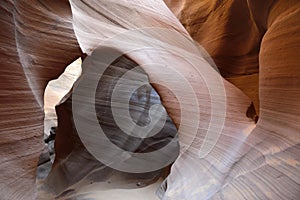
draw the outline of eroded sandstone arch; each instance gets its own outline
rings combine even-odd
[[[199,160],[193,157],[194,152],[191,150],[175,163],[171,172],[165,198],[175,199],[179,196],[193,199],[200,195],[209,198],[234,198],[295,199],[299,196],[299,104],[300,91],[299,56],[300,51],[299,20],[300,14],[299,1],[238,1],[166,1],[188,31],[186,31],[162,2],[155,6],[158,11],[129,6],[126,1],[118,1],[123,7],[119,10],[122,20],[112,15],[106,19],[95,14],[80,1],[71,1],[74,20],[72,23],[70,8],[67,1],[1,1],[1,57],[2,65],[0,121],[1,125],[1,190],[0,194],[2,199],[34,199],[35,165],[42,148],[43,118],[42,102],[44,89],[48,81],[57,77],[72,60],[81,55],[77,41],[85,52],[90,53],[104,34],[110,35],[119,30],[120,26],[126,30],[132,28],[123,24],[126,18],[125,11],[135,10],[140,21],[133,20],[134,28],[149,26],[175,28],[184,34],[188,33],[205,48],[215,61],[224,77],[243,91],[238,90],[232,85],[225,81],[225,86],[228,96],[228,110],[224,131],[214,151],[204,159]],[[73,25],[79,31],[86,31],[83,25],[75,22],[84,22],[89,27],[89,19],[111,24],[106,33],[101,29],[88,33],[95,37],[78,34],[76,39],[73,30]],[[257,125],[246,117],[246,110],[253,100],[260,115]],[[167,93],[161,88],[156,89],[166,102],[165,107],[173,113],[173,119],[176,124],[176,106],[169,102]],[[113,8],[100,1],[91,3],[98,12],[111,12]],[[191,172],[198,175],[188,183],[181,180],[191,176]],[[201,87],[201,79],[194,77],[195,84]],[[150,79],[155,77],[155,72],[149,69]],[[151,7],[151,3],[147,1],[137,3],[145,5]],[[136,62],[143,62],[142,57],[136,56]],[[202,189],[196,190],[193,186],[195,182]],[[202,182],[200,177],[204,177],[211,182]],[[183,187],[192,184],[190,190]],[[185,171],[181,168],[190,168],[193,170]],[[251,99],[244,95],[244,91]],[[204,170],[199,170],[200,165]]]

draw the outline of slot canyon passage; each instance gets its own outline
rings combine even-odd
[[[0,200],[39,200],[62,199],[70,200],[143,199],[148,200],[257,199],[300,200],[300,0],[85,0],[0,0],[0,57],[1,61],[0,98]]]

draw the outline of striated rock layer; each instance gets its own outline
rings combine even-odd
[[[206,194],[206,198],[245,199],[296,199],[300,197],[299,184],[299,125],[295,122],[300,120],[300,113],[298,100],[300,95],[300,72],[298,55],[300,51],[299,41],[300,37],[299,33],[300,25],[299,19],[300,15],[299,1],[192,1],[178,1],[177,5],[171,2],[170,7],[178,17],[194,39],[204,46],[216,63],[223,76],[245,92],[259,109],[259,120],[255,128],[240,146],[241,141],[232,143],[232,146],[239,147],[237,151],[240,155],[233,159],[231,164],[225,164],[224,160],[216,156],[220,165],[213,162],[213,158],[207,161],[200,161],[201,166],[206,166],[202,177],[211,176],[212,183],[202,183],[204,192],[198,192],[202,194]],[[172,183],[180,177],[184,178],[188,177],[188,173],[175,165],[170,177]],[[184,185],[175,183],[174,188],[170,187],[170,194],[176,193],[189,196],[184,189],[179,189]],[[225,157],[230,158],[234,150]],[[222,170],[225,165],[229,170]],[[197,194],[189,199],[196,199]],[[216,176],[217,171],[223,174]],[[259,107],[258,104],[258,91],[259,93]],[[259,85],[258,82],[258,71],[259,73]],[[195,169],[195,174],[199,170]]]
[[[1,179],[0,194],[1,199],[34,199],[35,166],[42,149],[43,121],[43,93],[48,81],[58,77],[72,60],[81,55],[80,49],[89,56],[99,45],[117,49],[141,66],[148,76],[150,82],[160,96],[164,106],[179,131],[180,155],[175,162],[168,177],[158,193],[161,199],[298,199],[300,195],[300,103],[300,59],[300,2],[296,0],[258,1],[253,0],[207,1],[164,0],[169,8],[161,1],[128,1],[124,0],[98,1],[70,0],[71,10],[68,1],[12,1],[6,0],[0,3],[1,44],[0,57],[2,61],[0,87],[1,85],[0,124]],[[74,157],[65,164],[74,167],[63,174],[55,173],[55,169],[63,166],[57,158],[48,179],[48,184],[57,194],[76,195],[73,190],[67,190],[70,185],[78,183],[78,188],[86,188],[80,192],[91,194],[103,186],[91,188],[86,187],[89,183],[80,180],[84,174],[88,173],[93,162],[84,167],[80,165],[82,158],[90,160],[84,148],[75,149],[67,135],[72,127],[66,127],[56,145],[57,154],[64,157],[73,151]],[[65,113],[63,104],[58,110],[59,125],[69,126],[70,113]],[[225,80],[212,67],[214,65],[208,55],[209,53]],[[192,38],[204,47],[208,54],[193,42]],[[77,179],[71,176],[73,171],[78,172]],[[250,109],[253,101],[256,113]],[[102,198],[98,195],[92,195],[92,199]],[[67,182],[54,182],[63,179]],[[140,31],[126,32],[135,29]],[[114,40],[106,40],[114,36]],[[259,112],[259,120],[255,121]]]
[[[47,82],[52,79],[56,78],[63,72],[65,67],[75,58],[81,55],[72,27],[70,8],[67,1],[26,1],[15,1],[5,0],[0,2],[0,22],[1,26],[0,37],[1,47],[0,51],[1,67],[1,75],[0,86],[1,93],[0,116],[0,150],[1,154],[0,159],[1,166],[0,179],[0,199],[34,199],[36,165],[43,146],[43,95]]]

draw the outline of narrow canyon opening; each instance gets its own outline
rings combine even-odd
[[[81,70],[81,59],[78,59],[68,66],[63,74],[57,79],[49,82],[45,91],[45,147],[39,161],[37,170],[38,196],[42,198],[52,195],[58,198],[68,198],[75,194],[80,195],[76,190],[84,186],[97,187],[99,191],[107,187],[117,191],[122,189],[128,195],[123,198],[131,198],[132,194],[138,194],[142,195],[147,193],[154,198],[156,194],[164,192],[167,183],[162,184],[170,172],[171,164],[160,169],[142,173],[133,173],[117,170],[112,167],[100,162],[87,147],[77,129],[74,120],[74,109],[82,107],[72,107],[73,90],[87,75],[85,70]],[[99,80],[95,96],[95,110],[98,121],[96,125],[101,127],[108,139],[115,145],[124,150],[124,152],[147,153],[158,151],[166,146],[171,146],[173,155],[167,155],[173,164],[179,152],[177,128],[163,106],[159,95],[149,82],[148,77],[141,67],[127,56],[121,56],[108,66]],[[128,125],[128,118],[137,126],[135,127]],[[122,87],[116,99],[115,94],[118,87]],[[125,117],[123,113],[128,110],[129,115]],[[113,107],[114,101],[120,104]],[[89,120],[83,117],[82,121]],[[131,94],[126,94],[127,89]],[[107,155],[111,152],[106,150]]]

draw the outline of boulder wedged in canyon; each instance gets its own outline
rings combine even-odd
[[[99,46],[116,48],[142,67],[149,77],[150,82],[160,96],[163,104],[179,131],[180,155],[173,165],[165,183],[160,189],[159,196],[163,199],[273,199],[298,199],[300,195],[300,146],[299,126],[300,116],[300,59],[300,3],[296,0],[259,1],[253,0],[207,1],[164,0],[172,11],[161,1],[76,1],[70,0],[71,11],[67,1],[3,1],[0,6],[1,10],[1,33],[0,38],[2,46],[0,57],[4,64],[1,68],[1,133],[1,190],[0,194],[2,199],[32,199],[34,192],[34,178],[36,162],[42,149],[43,119],[43,92],[48,81],[57,77],[71,61],[81,55],[77,42],[84,53],[90,54]],[[75,152],[72,145],[67,149],[68,137],[57,143],[57,153],[68,155],[71,151]],[[74,195],[75,191],[65,190],[69,186],[81,178],[73,182],[67,178],[65,183],[52,183],[64,189],[67,195]],[[79,150],[70,162],[78,166],[87,153]],[[67,126],[70,113],[63,116],[64,105],[57,108],[61,116],[59,120]],[[83,183],[81,192],[91,194],[100,188],[85,188]],[[208,55],[212,57],[224,79],[211,67],[212,63]],[[192,38],[206,49],[207,53],[192,42]],[[57,159],[53,168],[62,166]],[[57,174],[57,180],[61,180],[65,176]],[[193,95],[186,95],[190,89],[194,91]],[[53,169],[48,178],[56,175]],[[257,114],[251,107],[252,101]],[[89,171],[88,165],[84,170]],[[255,122],[259,113],[259,120]]]

